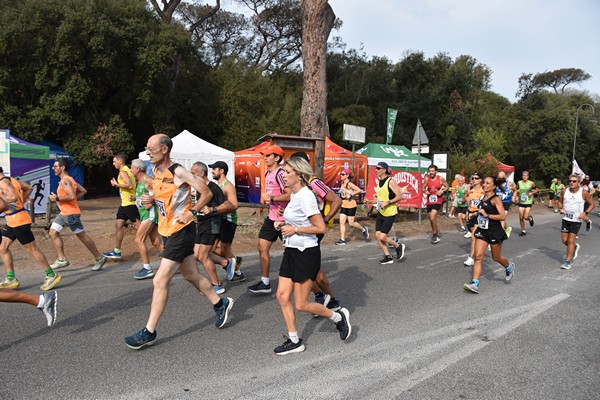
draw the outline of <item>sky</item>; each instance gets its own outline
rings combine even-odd
[[[491,90],[507,98],[512,102],[516,101],[515,94],[518,90],[518,79],[524,73],[538,73],[564,68],[579,68],[593,76],[581,86],[572,83],[571,87],[588,91],[600,98],[600,2],[596,0],[328,0],[336,15],[344,23],[339,31],[334,31],[332,35],[340,36],[349,48],[359,49],[361,45],[368,56],[384,56],[394,63],[399,62],[407,52],[422,51],[428,59],[441,52],[445,53],[453,59],[461,55],[469,55],[492,70]]]

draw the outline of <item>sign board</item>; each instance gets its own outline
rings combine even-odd
[[[288,138],[280,138],[274,137],[274,144],[280,147],[284,148],[288,148],[308,150],[314,150],[314,141],[307,141],[306,139],[300,140],[296,140]]]
[[[423,145],[429,144],[429,142],[426,134],[424,129],[421,124],[420,120],[419,118],[415,132],[412,144],[417,146],[420,142],[422,146]]]
[[[434,153],[432,156],[432,163],[437,166],[439,170],[447,170],[449,169],[449,165],[448,161],[449,155],[448,153]]]
[[[10,131],[2,129],[0,131],[0,165],[3,169],[6,175],[10,176],[10,146],[9,142],[10,136]]]
[[[421,145],[420,151],[421,149],[421,154],[428,154],[429,152],[429,146],[427,145]],[[414,146],[414,144],[411,149],[411,152],[414,154],[418,154],[418,146]]]
[[[343,124],[343,140],[354,143],[365,143],[366,133],[366,128],[347,124]]]

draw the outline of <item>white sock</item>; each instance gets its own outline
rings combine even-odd
[[[299,342],[299,338],[297,330],[296,332],[288,332],[288,336],[290,340],[294,343],[298,343]]]
[[[236,270],[234,271],[235,275],[242,275],[242,272],[240,270]]]
[[[37,308],[42,309],[44,307],[45,303],[45,299],[43,295],[40,295],[39,298],[39,302],[37,306]]]
[[[270,284],[270,280],[269,277],[261,277],[261,281],[266,285],[269,285]]]
[[[337,323],[341,321],[342,319],[341,315],[339,313],[335,312],[333,312],[332,316],[328,319],[330,319],[335,323]]]
[[[143,268],[147,270],[152,270],[152,268],[150,264],[143,264]]]

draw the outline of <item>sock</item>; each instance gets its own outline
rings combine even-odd
[[[217,309],[223,306],[223,300],[220,298],[218,303],[214,304],[214,309]]]
[[[151,265],[149,264],[143,264],[143,268],[147,270],[152,270]]]
[[[11,280],[15,280],[15,275],[14,271],[10,271],[6,273],[8,274],[6,275],[8,280],[13,281]]]
[[[335,312],[333,312],[332,316],[328,319],[330,319],[335,323],[337,323],[341,321],[342,319],[341,315],[339,313]]]
[[[479,286],[479,280],[473,279],[472,278],[472,282],[478,286]]]
[[[114,252],[118,253],[122,252],[120,250],[120,248],[116,248],[115,246],[114,251]]]
[[[234,271],[235,275],[242,275],[242,272],[240,270],[236,270]]]
[[[294,343],[298,343],[299,342],[299,338],[297,330],[296,332],[288,332],[288,336],[290,340]]]
[[[39,298],[39,302],[37,306],[37,308],[42,309],[44,307],[45,303],[45,299],[43,295],[40,295]]]
[[[261,277],[261,281],[266,285],[269,285],[270,284],[270,280],[269,277]]]
[[[55,277],[56,275],[54,271],[53,272],[52,268],[49,268],[45,270],[45,275],[48,277]]]

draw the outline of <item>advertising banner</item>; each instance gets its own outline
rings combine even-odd
[[[400,186],[402,197],[398,204],[398,208],[421,208],[423,200],[422,183],[422,178],[417,172],[410,172],[391,169],[392,179]],[[368,184],[366,198],[370,200],[374,199],[375,193],[375,186],[379,182],[377,177],[375,167],[370,167],[369,172]]]

